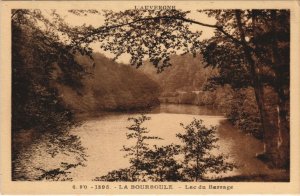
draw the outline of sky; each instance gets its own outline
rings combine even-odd
[[[84,25],[84,24],[88,26],[91,25],[96,28],[96,27],[100,27],[104,22],[104,18],[102,15],[98,14],[89,14],[86,16],[78,16],[68,12],[67,10],[63,10],[57,9],[56,12],[61,16],[62,16],[67,23],[72,26],[79,26]],[[196,21],[197,21],[209,24],[215,24],[216,21],[212,18],[208,17],[206,14],[200,13],[195,10],[194,10],[187,16],[190,18]],[[204,27],[196,24],[192,24],[191,26],[191,30],[194,31],[199,30],[197,31],[202,31],[201,39],[206,39],[212,37],[214,34],[214,28]],[[114,55],[109,52],[105,51],[104,51],[99,47],[100,43],[95,43],[91,44],[91,46],[95,52],[97,52],[101,53],[110,58],[114,58]],[[121,63],[129,63],[130,55],[124,54],[119,57],[117,61]],[[51,18],[48,14],[52,12],[49,10],[42,10],[43,14]]]

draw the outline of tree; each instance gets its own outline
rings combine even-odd
[[[122,54],[127,53],[131,55],[131,64],[139,67],[147,57],[152,62],[159,72],[169,65],[169,56],[179,51],[195,54],[200,50],[209,66],[221,68],[221,82],[233,84],[239,88],[251,86],[254,90],[264,137],[265,149],[264,156],[276,167],[289,167],[289,114],[288,110],[289,98],[289,11],[285,10],[199,10],[216,19],[216,24],[208,24],[188,18],[189,12],[177,10],[127,10],[118,12],[104,11],[105,24],[98,28],[89,28],[88,32],[78,35],[78,41],[89,38],[89,42],[100,41],[102,49],[111,51],[117,58]],[[274,124],[267,111],[264,90],[265,85],[273,86],[278,102],[278,114]],[[191,24],[215,28],[215,36],[208,40],[200,41],[201,32],[190,31]],[[281,53],[283,58],[278,58]]]
[[[101,48],[105,51],[109,51],[116,55],[115,60],[121,55],[125,53],[130,54],[131,58],[130,62],[137,67],[141,66],[144,60],[148,57],[150,62],[153,63],[159,72],[163,71],[165,67],[170,66],[170,55],[175,53],[179,50],[183,50],[183,52],[195,54],[200,45],[200,43],[198,39],[202,32],[194,32],[189,29],[189,20],[185,19],[189,12],[185,12],[176,10],[127,10],[119,12],[115,12],[108,10],[104,10],[105,24],[98,28],[89,27],[86,32],[82,31],[78,36],[73,38],[77,42],[81,42],[84,40],[88,43],[99,41],[101,44]]]
[[[185,130],[185,134],[177,134],[177,137],[180,138],[183,143],[182,148],[184,155],[184,168],[183,173],[191,180],[196,181],[200,181],[205,179],[205,175],[209,172],[216,173],[224,172],[233,170],[235,166],[234,164],[226,161],[226,156],[222,155],[212,155],[211,151],[216,148],[220,148],[215,144],[219,139],[215,137],[216,131],[216,127],[207,128],[203,125],[203,121],[201,120],[194,119],[189,125],[185,126],[181,124]]]
[[[75,123],[71,120],[73,115],[69,108],[66,107],[62,101],[56,87],[55,83],[62,83],[78,90],[82,87],[81,80],[87,73],[86,69],[75,61],[73,52],[76,52],[77,48],[72,50],[66,43],[59,38],[59,33],[56,26],[56,22],[50,22],[42,15],[40,10],[13,10],[12,13],[12,102],[12,130],[17,131],[24,129],[30,129],[35,128],[40,131],[59,130],[65,129]]]
[[[93,180],[98,181],[158,181],[162,182],[169,181],[179,181],[186,180],[183,175],[181,171],[182,165],[177,159],[176,161],[176,156],[180,154],[180,149],[178,145],[170,144],[172,145],[162,146],[159,147],[154,144],[153,148],[149,148],[140,158],[142,157],[141,163],[139,165],[139,172],[136,172],[136,166],[135,162],[130,161],[132,165],[128,168],[124,168],[112,171],[105,175],[100,177],[97,177]]]
[[[15,172],[15,166],[22,155],[20,151],[24,150],[23,146],[19,144],[15,136],[21,132],[34,132],[38,139],[45,137],[50,144],[46,152],[50,154],[54,157],[59,153],[74,155],[77,162],[73,164],[63,163],[63,169],[57,169],[46,171],[41,168],[36,168],[43,172],[40,179],[49,177],[55,179],[61,174],[66,174],[63,170],[67,170],[84,164],[85,158],[85,148],[81,146],[80,138],[69,133],[69,129],[76,124],[74,117],[74,113],[65,105],[58,91],[56,84],[61,83],[69,86],[79,91],[82,86],[81,79],[88,74],[86,68],[76,62],[74,58],[80,47],[71,46],[65,41],[60,38],[60,30],[61,26],[67,27],[66,25],[56,13],[52,12],[54,20],[50,22],[41,12],[41,10],[32,10],[18,9],[12,11],[11,19],[12,31],[12,141],[12,158],[13,174],[12,178],[17,180]]]
[[[244,67],[241,76],[245,78],[237,81],[242,81],[238,88],[250,86],[254,89],[256,101],[259,110],[262,127],[265,146],[265,153],[259,156],[269,161],[270,165],[277,167],[289,168],[289,125],[288,120],[289,116],[288,112],[289,98],[289,12],[286,10],[230,10],[222,11],[208,10],[208,14],[217,18],[220,25],[225,26],[233,31],[233,33],[240,43],[236,42],[228,41],[225,36],[219,35],[218,39],[213,38],[207,41],[202,50],[205,51],[205,56],[208,63],[221,68],[221,74],[218,82],[231,84],[236,81],[231,79],[233,72],[239,68]],[[267,105],[266,99],[270,96],[274,96],[274,94],[266,94],[266,87],[273,87],[276,96],[272,98],[277,100],[277,105],[272,108],[278,107],[277,111],[270,110]],[[281,56],[281,62],[274,60]],[[277,112],[277,116],[272,116],[273,112]],[[235,48],[235,50],[227,51],[231,48]],[[214,59],[219,59],[215,63]],[[279,55],[278,51],[283,53]]]
[[[180,153],[179,145],[170,145],[158,147],[157,145],[154,145],[153,148],[147,147],[150,145],[144,140],[158,140],[162,138],[151,136],[146,136],[149,132],[146,127],[140,126],[147,120],[151,118],[144,115],[139,116],[141,117],[133,118],[128,118],[128,120],[132,120],[135,123],[130,126],[126,128],[132,132],[126,133],[127,139],[134,139],[135,145],[127,147],[124,146],[122,150],[128,153],[124,156],[129,158],[130,167],[128,168],[111,171],[107,175],[95,178],[94,180],[115,181],[144,181],[148,180],[155,181],[178,181],[183,179],[182,175],[179,171],[181,165],[174,157]]]
[[[182,165],[177,159],[176,161],[176,156],[180,154],[180,146],[178,145],[170,144],[172,145],[163,146],[159,147],[155,145],[154,144],[154,149],[150,149],[146,152],[145,153],[145,162],[146,160],[148,166],[147,168],[147,172],[151,181],[180,181],[185,180],[184,176],[180,170],[182,169]]]
[[[127,147],[125,146],[124,145],[123,150],[128,153],[124,157],[129,157],[129,161],[131,165],[132,174],[131,177],[132,181],[138,181],[143,179],[143,175],[142,173],[147,170],[148,165],[145,161],[145,153],[150,150],[149,149],[148,145],[150,145],[145,142],[145,140],[154,140],[161,139],[161,138],[153,136],[147,136],[146,134],[150,132],[145,127],[141,127],[141,125],[147,120],[151,120],[149,119],[151,118],[144,115],[139,116],[141,117],[136,118],[132,117],[127,120],[131,120],[135,123],[130,126],[126,128],[131,131],[133,132],[126,134],[128,140],[129,139],[134,139],[135,145]],[[142,177],[141,179],[138,177]]]

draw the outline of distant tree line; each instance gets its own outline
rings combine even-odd
[[[254,136],[259,139],[263,139],[262,127],[253,89],[252,87],[238,88],[234,88],[228,84],[217,85],[211,81],[214,78],[219,75],[219,69],[217,68],[208,67],[207,66],[200,53],[196,58],[193,58],[192,54],[180,55],[172,55],[170,58],[171,67],[166,68],[162,73],[157,74],[155,68],[147,61],[144,66],[140,68],[141,71],[157,82],[161,89],[159,99],[161,103],[186,104],[205,106],[213,110],[217,110],[219,114],[223,114],[237,127],[246,133]],[[270,108],[275,108],[277,103],[271,100],[268,102]],[[273,96],[269,90],[267,93],[269,96]]]
[[[145,74],[136,70],[129,65],[118,63],[99,53],[92,53],[93,61],[87,56],[77,55],[75,60],[86,66],[94,64],[95,66],[91,71],[92,74],[88,77],[85,77],[82,81],[83,86],[82,89],[73,89],[67,85],[61,84],[57,85],[60,94],[63,94],[63,100],[76,114],[81,113],[93,115],[105,111],[128,111],[145,109],[159,104],[158,98],[160,89],[158,84]]]

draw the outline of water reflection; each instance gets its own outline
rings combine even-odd
[[[81,125],[65,133],[57,133],[37,134],[32,131],[21,132],[13,136],[13,180],[71,180],[90,181],[111,171],[130,166],[128,159],[124,158],[125,152],[119,150],[126,146],[130,146],[130,142],[126,138],[127,127],[129,126],[128,117],[138,115],[131,113],[111,113],[88,119]],[[182,129],[179,123],[188,124],[195,118],[204,120],[205,125],[218,125],[217,137],[220,138],[219,142],[221,153],[229,154],[232,160],[238,164],[239,168],[222,176],[211,176],[217,178],[236,175],[250,176],[261,175],[268,175],[277,171],[270,169],[264,164],[255,158],[255,154],[263,150],[263,146],[262,142],[250,136],[244,134],[234,127],[224,118],[220,112],[203,107],[188,105],[162,104],[151,111],[149,115],[152,119],[144,125],[149,129],[151,134],[165,139],[148,144],[157,146],[168,145],[172,143],[177,144],[180,142],[176,136]]]
[[[12,180],[23,180],[30,181],[34,180],[65,181],[70,181],[74,179],[70,175],[78,166],[85,167],[86,157],[87,159],[86,148],[82,147],[81,138],[68,132],[37,133],[31,130],[29,131],[24,131],[14,134],[13,141],[13,152],[12,169]]]
[[[223,116],[224,114],[217,109],[213,108],[214,107],[200,106],[185,104],[160,104],[160,105],[152,109],[149,113],[164,113],[183,114],[204,115],[209,116]]]

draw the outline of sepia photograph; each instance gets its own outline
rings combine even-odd
[[[288,8],[226,8],[210,6],[180,6],[173,2],[159,2],[152,3],[131,3],[126,6],[99,6],[87,7],[81,6],[51,7],[43,6],[18,8],[13,6],[9,11],[9,32],[11,48],[10,67],[11,115],[5,114],[9,120],[9,160],[9,177],[11,182],[53,182],[58,183],[71,182],[73,189],[91,189],[91,185],[75,184],[82,181],[96,183],[92,190],[119,189],[196,189],[188,183],[196,183],[197,189],[226,190],[235,189],[230,183],[276,183],[289,185],[293,171],[291,164],[293,158],[299,158],[291,153],[291,67],[291,17],[294,13]],[[173,182],[185,183],[174,187]],[[119,186],[114,186],[111,182],[117,182]],[[121,183],[132,183],[128,187]]]

